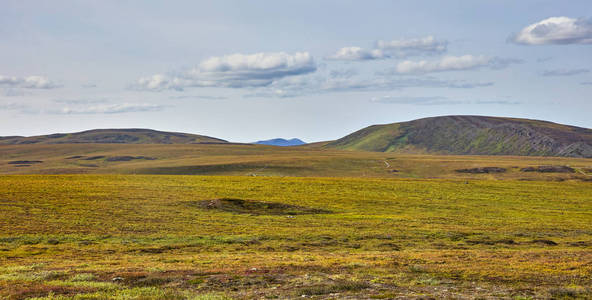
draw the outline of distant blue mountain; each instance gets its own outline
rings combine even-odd
[[[294,146],[306,144],[306,143],[299,139],[295,138],[288,140],[281,138],[275,138],[277,139],[264,140],[255,142],[254,144],[272,145],[275,146]]]

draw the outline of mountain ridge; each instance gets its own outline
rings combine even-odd
[[[513,118],[466,115],[454,115],[425,118],[404,122],[369,126],[325,145],[326,148],[383,152],[425,153],[467,155],[515,155],[540,156],[592,157],[592,130],[585,128],[538,120]]]
[[[20,136],[12,136],[0,137],[0,144],[63,144],[74,143],[72,144],[85,143],[126,144],[181,144],[204,143],[228,143],[225,140],[207,136],[186,133],[161,131],[149,129],[135,128],[121,128],[119,129],[95,129],[71,133],[58,133],[26,137]]]

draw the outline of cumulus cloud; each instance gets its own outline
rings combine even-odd
[[[517,44],[532,45],[536,45],[557,44],[561,45],[572,44],[592,44],[592,21],[589,19],[581,18],[557,17],[552,17],[527,26],[518,33],[511,36],[509,40]]]
[[[564,69],[550,70],[546,70],[542,72],[542,76],[550,77],[563,76],[571,76],[588,73],[591,71],[588,69],[580,68],[578,69]]]
[[[24,77],[4,76],[0,75],[0,87],[13,88],[39,89],[51,89],[56,88],[61,86],[42,76],[32,76]]]
[[[447,51],[447,41],[441,41],[437,40],[432,36],[427,36],[429,37],[410,39],[405,39],[386,41],[380,40],[376,42],[373,49],[366,49],[359,47],[350,46],[341,48],[335,53],[326,58],[332,60],[359,61],[392,58],[402,58],[414,56],[421,56],[436,55],[444,53]]]
[[[121,103],[119,104],[109,104],[99,105],[84,107],[65,107],[57,111],[53,111],[53,113],[60,114],[112,114],[134,112],[140,112],[159,111],[165,108],[163,105],[152,104],[148,103]]]
[[[312,56],[307,52],[299,52],[291,55],[280,51],[279,53],[236,54],[219,57],[213,57],[201,62],[198,66],[186,71],[171,75],[156,74],[152,76],[141,78],[131,87],[135,89],[156,91],[165,90],[182,90],[188,87],[219,87],[236,88],[268,86],[275,81],[286,77],[305,74],[316,71],[317,67]]]
[[[345,60],[351,61],[370,60],[381,59],[389,57],[381,50],[379,49],[365,49],[358,47],[351,46],[353,47],[344,47],[340,49],[334,54],[326,58],[333,60]]]
[[[403,61],[397,64],[394,71],[399,74],[423,74],[437,72],[457,71],[479,69],[477,68],[487,67],[491,69],[500,69],[508,67],[509,65],[523,63],[524,61],[520,59],[492,57],[492,58],[481,55],[479,56],[465,55],[463,56],[446,56],[434,61],[428,61],[424,60],[418,61],[413,61],[409,60]]]

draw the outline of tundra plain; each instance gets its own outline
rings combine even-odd
[[[0,255],[0,297],[11,299],[282,299],[299,298],[332,299],[457,298],[508,298],[513,299],[592,298],[592,161],[588,159],[539,157],[417,155],[326,150],[317,145],[284,148],[256,145],[141,145],[81,144],[77,145],[0,145]]]

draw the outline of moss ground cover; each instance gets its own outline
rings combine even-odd
[[[34,297],[46,299],[164,299],[289,298],[331,298],[460,297],[521,297],[528,298],[591,297],[592,269],[592,183],[579,181],[560,182],[500,180],[318,178],[211,176],[118,175],[13,175],[0,177],[0,297],[19,299]],[[195,204],[220,199],[239,199],[251,204],[235,209],[214,209]],[[306,212],[289,214],[295,207]]]

